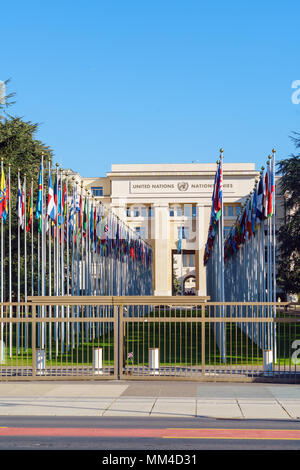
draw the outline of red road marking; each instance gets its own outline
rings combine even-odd
[[[300,429],[294,430],[264,429],[210,429],[192,428],[188,429],[182,428],[165,428],[161,429],[157,428],[148,429],[132,428],[127,429],[123,428],[28,428],[6,427],[0,429],[0,436],[9,436],[66,437],[115,437],[138,438],[164,438],[168,439],[172,438],[179,439],[232,439],[236,440],[245,439],[276,440],[300,440]]]

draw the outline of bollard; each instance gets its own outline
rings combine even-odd
[[[159,375],[159,349],[157,348],[150,348],[149,351],[149,364],[150,374],[153,375]]]
[[[2,340],[0,340],[0,362],[1,364],[5,362],[5,342]]]
[[[98,348],[100,349],[94,349],[93,352],[93,365],[94,375],[101,375],[103,374],[102,363],[102,348]]]
[[[45,375],[45,350],[39,350],[37,351],[36,352],[36,375]]]
[[[263,353],[263,365],[264,375],[272,375],[273,373],[273,351],[271,350],[264,350]]]

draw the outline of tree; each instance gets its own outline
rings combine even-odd
[[[12,272],[14,297],[16,297],[17,286],[16,282],[17,278],[17,256],[18,248],[16,206],[18,187],[18,171],[20,171],[21,186],[25,175],[27,184],[27,193],[33,179],[33,185],[34,205],[37,197],[38,175],[42,153],[45,160],[52,162],[53,153],[50,147],[35,138],[38,128],[38,124],[24,121],[21,117],[13,116],[6,113],[5,109],[12,104],[9,100],[15,94],[9,94],[0,103],[0,112],[5,114],[0,121],[0,158],[3,162],[4,171],[6,176],[10,164],[10,175],[11,212]],[[23,291],[24,275],[23,277],[24,265],[23,267],[24,260],[21,256],[21,291]],[[5,272],[7,272],[8,258],[8,253],[6,248],[4,259]],[[8,240],[8,223],[4,224],[4,240]],[[6,299],[8,292],[8,280],[6,276],[4,289]],[[37,222],[33,214],[33,221],[35,225],[34,232],[34,239],[37,235]],[[22,231],[21,237],[24,238],[24,232]],[[5,84],[9,83],[6,80]],[[37,240],[34,240],[35,245]]]
[[[278,286],[282,288],[285,292],[296,293],[300,293],[300,182],[300,155],[296,155],[292,154],[289,158],[281,160],[277,163],[278,169],[277,174],[281,174],[280,183],[280,190],[284,196],[286,213],[286,218],[285,223],[278,229],[279,252],[277,281]],[[296,148],[300,148],[300,134],[294,133],[296,137],[292,137],[295,144]]]

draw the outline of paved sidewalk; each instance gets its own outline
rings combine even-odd
[[[182,417],[234,419],[300,420],[300,385],[285,384],[237,383],[151,382],[128,381],[88,382],[12,382],[0,383],[0,416],[50,416],[139,417],[149,418],[154,417],[166,417],[171,418]]]

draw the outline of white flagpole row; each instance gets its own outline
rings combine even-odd
[[[275,151],[273,151],[273,159],[271,168],[270,155],[267,170],[264,176],[262,166],[258,188],[256,179],[254,190],[250,193],[225,242],[225,281],[226,301],[263,302],[276,302],[276,274],[275,245],[276,239],[275,228],[275,196],[274,187]],[[271,328],[266,324],[258,329],[256,323],[249,326],[244,325],[243,331],[257,343],[260,348],[271,349],[276,342]],[[253,316],[265,317],[267,315],[275,316],[275,308],[262,307],[253,309]]]
[[[14,288],[17,302],[27,301],[30,283],[30,295],[151,295],[153,291],[152,282],[152,263],[151,246],[141,239],[108,207],[99,202],[68,174],[64,175],[58,168],[53,171],[49,162],[45,162],[42,155],[38,183],[38,192],[35,211],[33,211],[34,200],[33,179],[27,188],[26,174],[21,188],[20,168],[17,174],[18,195],[17,193],[16,253],[12,253],[12,213],[10,175],[10,165],[7,171],[7,207],[8,229],[4,230],[5,219],[1,217],[0,256],[0,295],[2,304],[6,299],[12,304]],[[75,343],[75,334],[80,340],[80,323],[62,324],[41,322],[37,330],[37,346],[42,349],[48,348],[49,360],[53,359],[53,355],[65,354]],[[28,351],[30,344],[27,326],[9,324],[9,356],[13,356],[13,338],[15,329],[17,354]],[[42,307],[37,307],[37,316],[74,317],[79,316],[79,307]],[[92,322],[86,324],[85,341],[90,340],[103,333],[103,324],[94,327]],[[52,184],[52,201],[55,205],[56,216],[53,221],[49,213],[50,175],[56,176],[55,186]],[[91,318],[94,314],[112,316],[110,309],[88,307],[83,314]],[[27,305],[16,309],[17,317],[28,316]],[[0,360],[4,353],[3,326],[2,322],[0,338]],[[12,277],[13,255],[16,259],[16,279]],[[5,256],[5,243],[8,243],[8,264],[4,264]],[[13,307],[9,305],[9,317],[13,316]],[[29,238],[31,247],[30,256],[28,250]],[[81,199],[81,209],[79,212],[79,199]],[[0,311],[3,318],[3,304]]]

